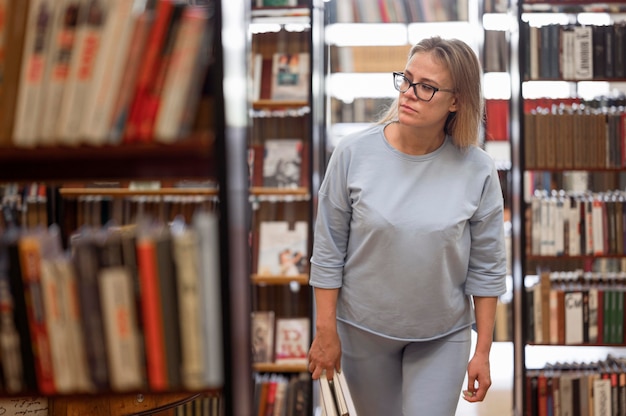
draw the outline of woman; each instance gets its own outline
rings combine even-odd
[[[314,287],[316,311],[316,333],[309,352],[309,368],[313,379],[332,377],[333,371],[344,370],[359,416],[401,415],[454,416],[466,371],[469,379],[462,396],[471,403],[483,400],[491,384],[489,358],[498,296],[505,292],[505,247],[503,225],[503,197],[493,159],[477,146],[484,105],[481,83],[481,67],[473,51],[464,42],[433,37],[419,42],[410,51],[405,71],[392,74],[399,96],[381,121],[364,131],[345,137],[334,151],[320,189],[309,284]],[[477,331],[476,349],[468,364],[473,323]]]

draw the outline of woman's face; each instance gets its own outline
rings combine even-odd
[[[456,99],[454,94],[450,92],[437,91],[429,102],[418,99],[413,88],[409,88],[406,92],[400,93],[398,105],[398,115],[400,123],[409,126],[435,128],[442,130],[449,112],[456,111]],[[412,83],[423,83],[433,87],[444,89],[454,89],[448,69],[434,58],[433,54],[428,52],[418,52],[411,57],[404,71],[404,75]]]

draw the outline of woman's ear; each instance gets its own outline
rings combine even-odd
[[[456,112],[457,110],[457,98],[453,96],[452,101],[449,107],[449,112]]]

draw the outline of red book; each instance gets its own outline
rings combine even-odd
[[[175,4],[175,0],[158,0],[155,12],[155,20],[150,31],[136,81],[134,96],[131,102],[124,138],[125,143],[135,142],[139,140],[139,131],[146,105],[149,105],[149,95],[151,83],[158,70],[159,57],[168,32]]]
[[[485,104],[485,139],[488,141],[504,141],[508,140],[509,134],[509,100],[499,99],[488,99]]]
[[[20,263],[24,285],[27,314],[33,347],[33,352],[35,360],[35,369],[39,391],[43,394],[53,394],[57,391],[54,382],[54,373],[50,342],[45,320],[43,300],[41,285],[41,254],[39,241],[34,237],[22,237],[18,242]]]
[[[137,241],[136,250],[139,279],[141,290],[141,306],[145,344],[146,361],[148,384],[151,389],[157,391],[167,390],[168,386],[167,366],[164,340],[163,321],[161,307],[156,254],[156,249],[153,241],[148,238],[142,238]]]
[[[181,24],[182,15],[186,5],[182,3],[176,3],[171,13],[167,31],[164,38],[149,81],[147,86],[142,105],[139,109],[140,113],[137,128],[137,140],[141,142],[148,142],[152,140],[154,135],[154,128],[161,101],[162,93],[168,69],[173,58],[174,47]]]

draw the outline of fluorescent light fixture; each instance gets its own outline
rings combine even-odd
[[[345,102],[351,102],[356,98],[364,97],[367,98],[393,98],[398,95],[398,91],[394,89],[392,75],[390,71],[389,73],[335,73],[330,75],[327,79],[327,94]]]
[[[512,19],[509,15],[501,13],[485,13],[482,17],[482,22],[484,30],[505,31],[509,31],[512,26]]]
[[[344,23],[338,23],[326,26],[325,31],[325,39],[327,44],[339,46],[382,46],[407,45],[407,32],[406,25],[387,23],[383,24],[365,23],[356,24]]]
[[[511,82],[510,75],[507,73],[494,72],[484,73],[483,82],[483,91],[486,99],[511,99]]]
[[[464,41],[474,49],[478,54],[479,34],[479,30],[467,22],[463,21],[457,22],[434,22],[428,23],[410,24],[408,28],[408,36],[411,46],[417,43],[422,39],[434,36],[439,36],[445,39],[457,38]]]

